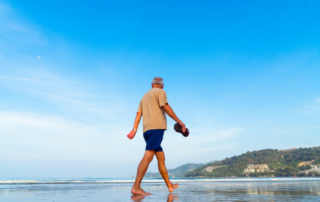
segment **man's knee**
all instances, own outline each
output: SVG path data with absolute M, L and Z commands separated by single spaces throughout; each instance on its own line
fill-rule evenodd
M 147 160 L 149 163 L 153 160 L 153 156 L 149 156 L 147 159 Z
M 157 152 L 156 155 L 158 162 L 165 162 L 165 156 L 163 152 Z
M 154 155 L 154 151 L 152 150 L 147 150 L 144 157 L 149 163 L 153 160 Z

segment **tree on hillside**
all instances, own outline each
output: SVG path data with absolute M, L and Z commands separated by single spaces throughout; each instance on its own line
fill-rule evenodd
M 246 167 L 250 164 L 267 164 L 271 170 L 276 169 L 275 176 L 292 176 L 297 175 L 300 168 L 297 167 L 299 163 L 307 161 L 315 160 L 314 163 L 320 163 L 320 147 L 314 147 L 312 148 L 301 148 L 292 150 L 280 151 L 276 149 L 267 149 L 258 151 L 248 152 L 238 156 L 234 156 L 215 163 L 206 165 L 198 168 L 193 171 L 186 174 L 185 177 L 195 177 L 202 176 L 215 177 L 238 176 L 243 176 L 243 172 Z M 219 168 L 215 169 L 210 173 L 202 170 L 209 166 L 224 166 Z M 252 175 L 263 176 L 267 174 L 265 173 L 250 174 L 251 177 Z M 270 175 L 272 173 L 266 173 Z

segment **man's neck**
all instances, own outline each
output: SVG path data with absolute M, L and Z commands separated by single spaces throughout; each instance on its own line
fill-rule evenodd
M 151 88 L 160 88 L 161 90 L 161 86 L 155 85 Z

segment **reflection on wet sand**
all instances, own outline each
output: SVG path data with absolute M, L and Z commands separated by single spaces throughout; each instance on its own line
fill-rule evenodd
M 309 195 L 320 195 L 319 187 L 319 183 L 314 183 L 314 188 L 310 182 L 307 187 L 305 184 L 295 183 L 287 183 L 284 187 L 284 183 L 274 183 L 270 184 L 266 183 L 251 183 L 249 184 L 245 184 L 245 186 L 242 185 L 244 184 L 235 185 L 237 184 L 229 185 L 225 185 L 221 187 L 212 187 L 215 189 L 210 189 L 209 193 L 210 192 L 229 194 L 233 193 L 234 194 L 238 194 L 259 195 L 304 195 L 302 196 Z
M 179 198 L 177 194 L 171 193 L 168 195 L 168 199 L 167 202 L 170 202 L 179 201 Z
M 131 192 L 132 184 L 86 184 L 78 185 L 70 184 L 36 185 L 0 185 L 0 201 L 11 202 L 21 201 L 26 202 L 58 201 L 79 202 L 89 202 L 122 201 L 151 202 L 166 201 L 170 202 L 179 201 L 195 201 L 199 202 L 216 201 L 299 201 L 303 202 L 307 200 L 310 201 L 319 201 L 320 191 L 320 180 L 304 181 L 290 181 L 290 177 L 287 181 L 274 181 L 242 182 L 216 182 L 194 183 L 183 183 L 179 184 L 179 188 L 172 193 L 168 194 L 168 189 L 164 183 L 154 183 L 144 184 L 145 188 L 153 194 L 148 196 L 132 195 Z
M 132 195 L 131 198 L 132 201 L 139 202 L 143 200 L 146 196 L 142 195 Z
M 169 193 L 167 198 L 167 202 L 170 202 L 179 201 L 179 199 L 178 195 L 173 193 Z M 136 202 L 140 202 L 146 197 L 147 197 L 149 196 L 139 195 L 132 195 L 131 198 L 131 200 Z

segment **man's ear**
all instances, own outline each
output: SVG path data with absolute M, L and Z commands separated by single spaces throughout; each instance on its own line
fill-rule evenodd
M 153 87 L 153 85 L 155 84 L 151 83 L 152 89 Z
M 164 83 L 161 88 L 162 90 L 164 86 Z

